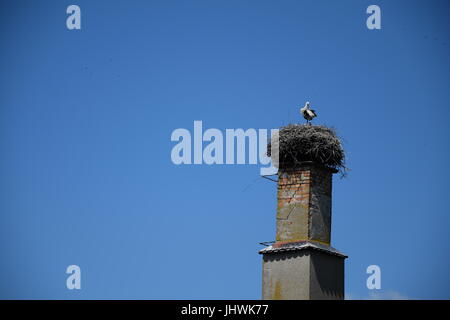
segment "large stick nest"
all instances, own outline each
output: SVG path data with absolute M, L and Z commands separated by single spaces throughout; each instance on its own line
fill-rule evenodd
M 301 162 L 310 161 L 320 164 L 340 172 L 342 176 L 345 176 L 347 169 L 345 165 L 345 155 L 340 138 L 337 135 L 334 129 L 325 126 L 313 125 L 291 124 L 280 128 L 279 133 L 279 169 L 292 168 L 299 166 Z M 269 142 L 268 149 L 268 156 L 271 156 L 271 146 Z

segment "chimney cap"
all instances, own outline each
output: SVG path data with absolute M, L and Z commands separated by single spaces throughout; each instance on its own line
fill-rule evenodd
M 325 165 L 314 161 L 301 161 L 292 166 L 283 166 L 281 162 L 280 165 L 280 171 L 283 172 L 295 171 L 304 169 L 309 167 L 313 167 L 328 171 L 329 171 L 333 174 L 337 173 L 340 171 L 338 169 L 331 167 Z

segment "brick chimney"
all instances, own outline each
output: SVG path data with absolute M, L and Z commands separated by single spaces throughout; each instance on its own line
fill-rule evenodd
M 346 256 L 330 246 L 331 242 L 332 200 L 332 177 L 337 171 L 313 162 L 304 162 L 294 168 L 280 169 L 278 175 L 278 188 L 277 197 L 278 201 L 276 221 L 276 241 L 271 245 L 260 251 L 263 256 L 263 299 L 344 299 L 344 261 Z

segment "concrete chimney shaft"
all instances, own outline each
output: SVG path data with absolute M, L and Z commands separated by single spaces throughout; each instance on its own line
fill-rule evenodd
M 260 251 L 263 256 L 263 299 L 344 299 L 344 261 L 346 256 L 330 246 L 331 240 L 332 186 L 332 176 L 336 171 L 318 164 L 308 162 L 294 168 L 286 169 L 280 169 L 278 175 L 278 186 L 277 197 L 278 201 L 276 221 L 276 240 L 274 244 Z

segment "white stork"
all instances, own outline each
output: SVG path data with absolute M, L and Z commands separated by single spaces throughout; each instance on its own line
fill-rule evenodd
M 304 107 L 300 109 L 300 112 L 307 121 L 307 123 L 311 124 L 310 123 L 310 122 L 313 118 L 317 117 L 317 115 L 314 110 L 310 109 L 310 102 L 306 102 Z

